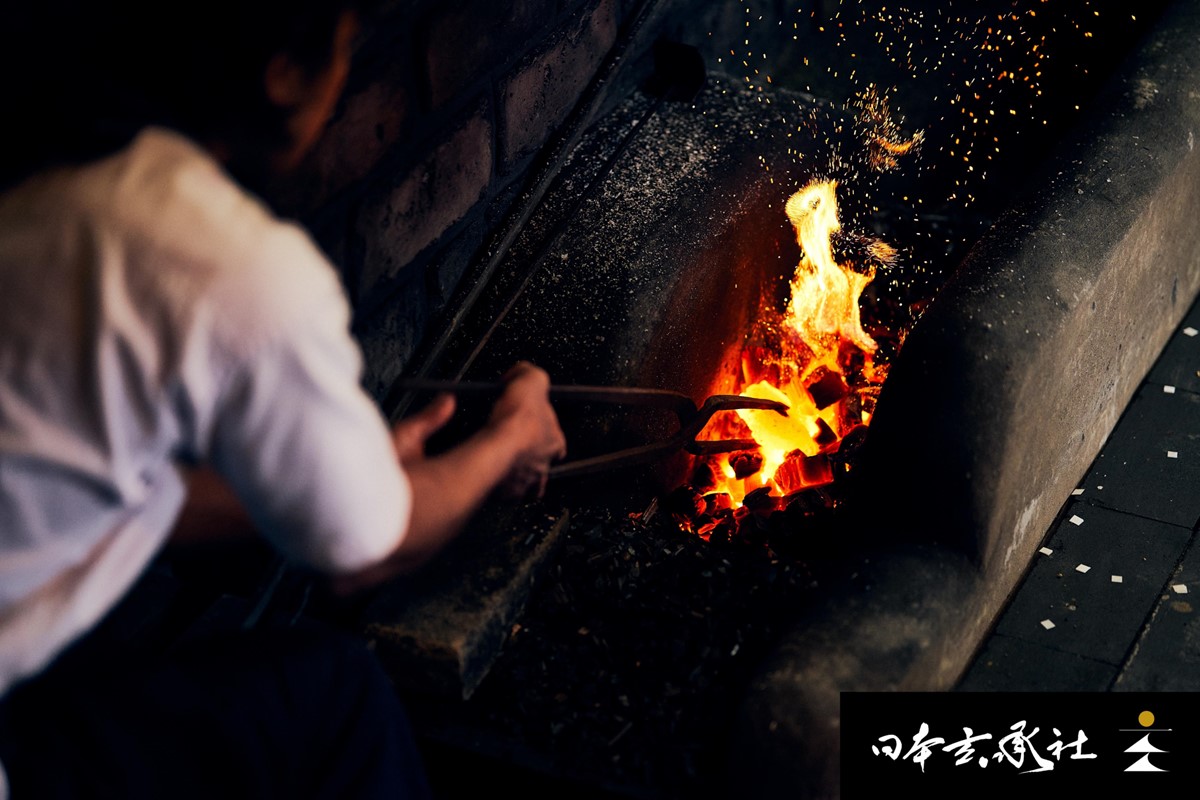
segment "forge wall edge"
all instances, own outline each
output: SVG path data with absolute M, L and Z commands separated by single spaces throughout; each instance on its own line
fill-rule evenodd
M 893 547 L 869 554 L 869 595 L 860 581 L 834 590 L 783 642 L 753 680 L 732 739 L 744 796 L 837 797 L 840 785 L 839 698 L 842 691 L 949 690 L 957 682 L 1061 507 L 1096 456 L 1129 401 L 1200 289 L 1200 48 L 1200 7 L 1176 2 L 1095 104 L 1098 109 L 1033 181 L 1034 189 L 978 244 L 907 340 L 881 396 L 871 431 L 870 483 L 879 491 L 872 525 Z

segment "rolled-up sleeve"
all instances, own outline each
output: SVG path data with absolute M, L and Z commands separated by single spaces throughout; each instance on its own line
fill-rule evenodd
M 391 553 L 406 532 L 412 505 L 411 487 L 397 459 L 387 425 L 377 407 L 361 387 L 362 354 L 349 332 L 349 307 L 332 268 L 300 231 L 285 226 L 255 258 L 271 260 L 236 279 L 210 315 L 218 343 L 210 357 L 222 362 L 207 438 L 207 456 L 214 468 L 226 478 L 261 531 L 284 553 L 317 569 L 341 574 L 369 566 Z

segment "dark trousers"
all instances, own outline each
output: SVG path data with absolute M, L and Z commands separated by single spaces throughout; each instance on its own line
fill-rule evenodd
M 0 759 L 9 778 L 12 799 L 69 797 L 156 798 L 427 798 L 429 790 L 404 712 L 383 672 L 361 641 L 324 629 L 285 629 L 229 634 L 199 641 L 151 658 L 142 653 L 89 653 L 87 646 L 70 650 L 44 673 L 13 688 L 0 704 Z

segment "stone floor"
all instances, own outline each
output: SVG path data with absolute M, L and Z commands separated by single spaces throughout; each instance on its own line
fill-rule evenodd
M 1200 691 L 1200 569 L 1200 548 L 1195 547 L 1200 502 L 1200 304 L 1195 303 L 1134 396 L 1088 473 L 1064 504 L 1031 567 L 959 685 L 960 691 Z

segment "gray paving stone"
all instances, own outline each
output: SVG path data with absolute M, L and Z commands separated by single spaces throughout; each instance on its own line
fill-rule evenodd
M 1157 385 L 1143 383 L 1082 483 L 1087 502 L 1192 529 L 1200 516 L 1200 394 L 1184 391 L 1168 394 Z
M 1128 663 L 1124 666 L 1114 687 L 1117 691 L 1200 691 L 1200 549 L 1193 544 L 1179 568 L 1170 576 L 1160 596 L 1152 618 Z M 1177 591 L 1176 586 L 1186 587 L 1186 592 Z
M 1200 393 L 1200 333 L 1189 335 L 1185 332 L 1188 328 L 1200 332 L 1200 304 L 1195 304 L 1189 311 L 1182 324 L 1169 341 L 1158 361 L 1147 377 L 1148 382 L 1161 386 L 1174 386 L 1177 390 Z
M 991 637 L 957 688 L 960 691 L 1107 691 L 1119 671 L 1115 666 L 1033 642 L 997 634 Z
M 1047 544 L 1053 552 L 1049 555 L 1037 554 L 1033 567 L 997 626 L 997 633 L 1118 666 L 1125 658 L 1155 604 L 1164 581 L 1184 551 L 1191 536 L 1190 530 L 1082 503 L 1072 503 Z M 1045 620 L 1055 626 L 1046 629 Z

